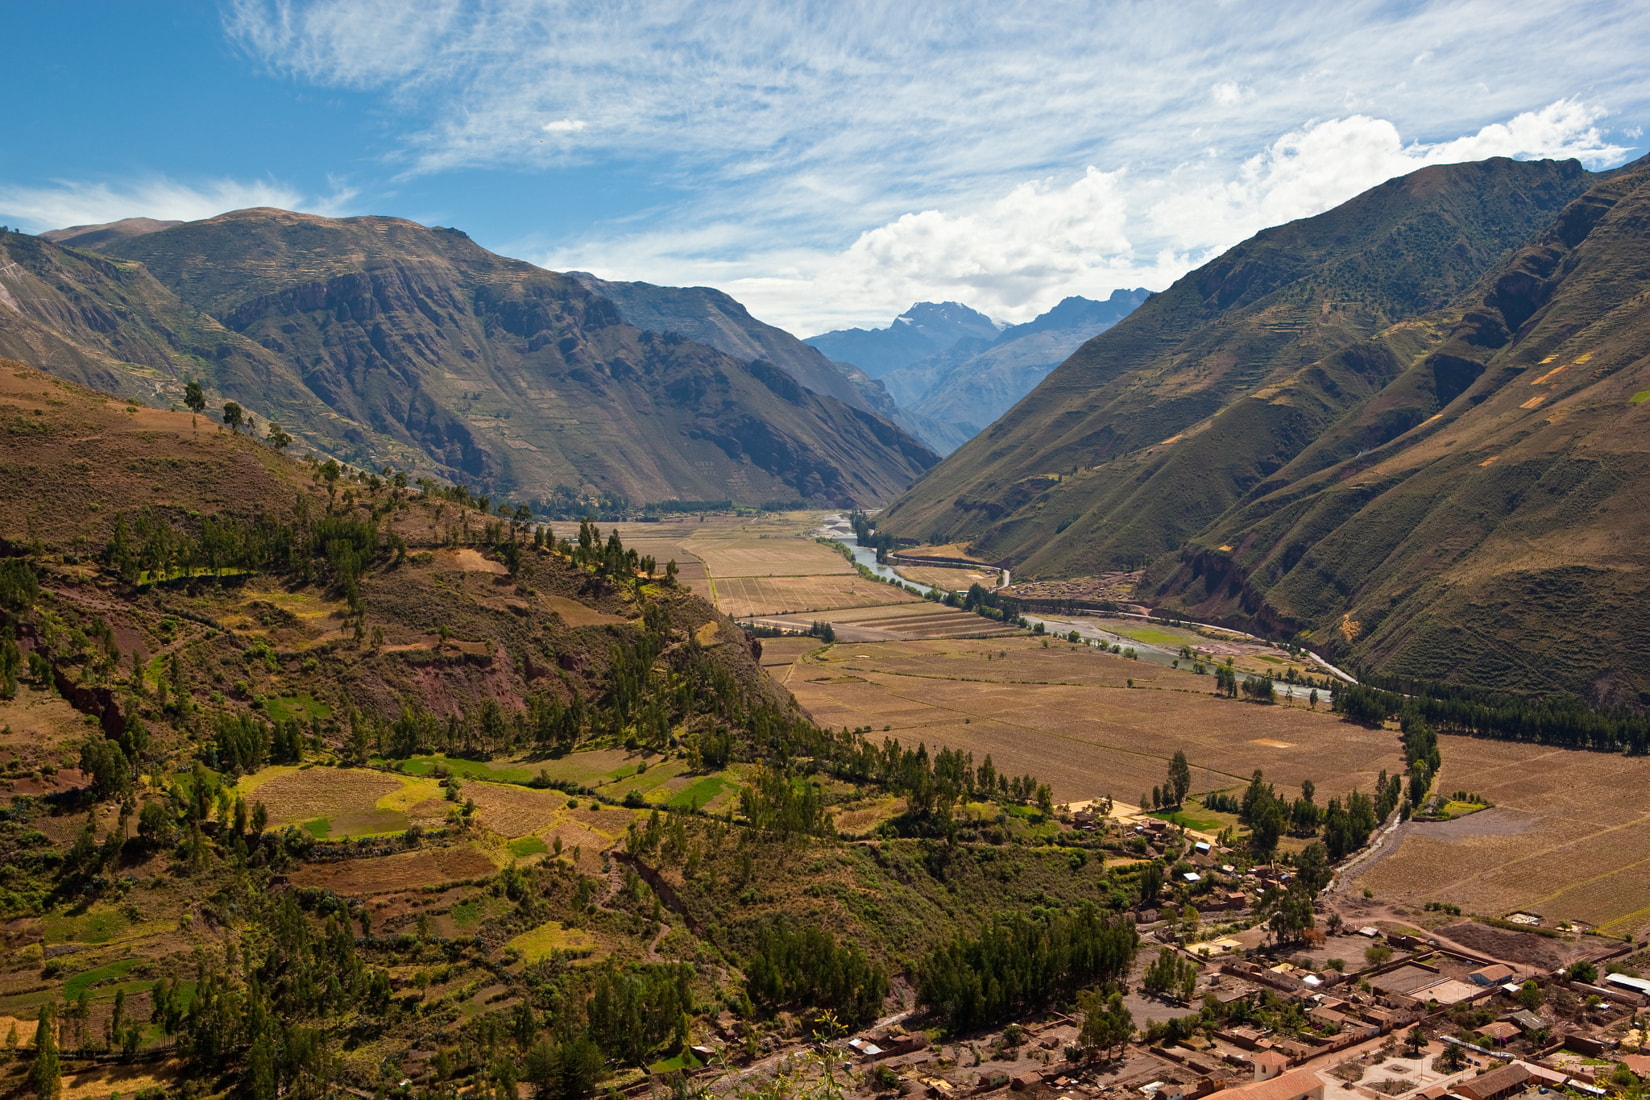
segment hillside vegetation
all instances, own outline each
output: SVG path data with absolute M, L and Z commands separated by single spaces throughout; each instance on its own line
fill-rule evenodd
M 430 1096 L 470 1088 L 568 1098 L 692 1064 L 686 1044 L 720 1033 L 731 1060 L 789 1047 L 815 1027 L 861 1026 L 883 1010 L 891 975 L 1001 922 L 1058 928 L 1060 953 L 1024 961 L 1075 986 L 1115 978 L 1133 954 L 1133 926 L 1114 913 L 1141 900 L 1135 874 L 1109 871 L 1096 840 L 1060 831 L 1045 786 L 967 758 L 818 728 L 760 670 L 748 635 L 676 583 L 674 565 L 639 556 L 586 522 L 554 532 L 528 524 L 516 506 L 405 477 L 298 460 L 202 417 L 142 407 L 7 361 L 0 364 L 0 905 L 10 938 L 0 973 L 0 1016 L 56 1029 L 63 1072 L 134 1080 L 134 1064 L 187 1095 L 331 1095 L 341 1086 L 373 1092 L 412 1078 Z M 835 815 L 870 801 L 901 805 L 868 844 L 837 839 Z M 7 1063 L 11 1085 L 46 1064 L 39 1052 Z

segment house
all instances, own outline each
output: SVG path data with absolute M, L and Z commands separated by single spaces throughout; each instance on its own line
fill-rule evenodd
M 1478 1029 L 1478 1034 L 1488 1041 L 1497 1045 L 1501 1045 L 1521 1034 L 1520 1029 L 1515 1025 L 1506 1021 L 1496 1021 Z
M 1254 1070 L 1254 1081 L 1265 1081 L 1276 1077 L 1289 1068 L 1290 1060 L 1287 1056 L 1274 1050 L 1260 1050 L 1250 1060 Z
M 1467 1100 L 1501 1100 L 1523 1091 L 1534 1076 L 1523 1064 L 1514 1062 L 1457 1084 L 1454 1091 Z
M 1521 1010 L 1511 1014 L 1508 1019 L 1526 1033 L 1545 1030 L 1549 1025 L 1537 1014 L 1528 1010 Z
M 1640 978 L 1618 973 L 1611 973 L 1603 976 L 1603 982 L 1614 986 L 1618 986 L 1644 996 L 1650 997 L 1650 979 Z
M 1301 1069 L 1239 1087 L 1220 1090 L 1209 1095 L 1217 1100 L 1323 1100 L 1325 1089 L 1324 1084 L 1317 1074 L 1309 1070 Z
M 1505 964 L 1498 963 L 1483 967 L 1468 974 L 1468 979 L 1473 983 L 1483 987 L 1487 987 L 1506 984 L 1517 976 L 1513 968 Z

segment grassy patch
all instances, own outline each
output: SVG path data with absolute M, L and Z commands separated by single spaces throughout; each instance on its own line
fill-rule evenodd
M 449 915 L 454 925 L 461 929 L 468 930 L 478 927 L 484 917 L 480 905 L 475 899 L 454 905 L 450 911 Z
M 1488 808 L 1487 804 L 1482 803 L 1462 801 L 1451 799 L 1441 808 L 1440 815 L 1449 818 L 1464 816 Z
M 526 836 L 509 841 L 507 847 L 511 854 L 519 859 L 531 855 L 549 852 L 549 847 L 543 840 L 536 836 Z
M 727 782 L 720 776 L 711 775 L 701 778 L 676 792 L 665 804 L 671 808 L 676 809 L 702 808 L 707 805 L 727 788 Z
M 78 974 L 67 980 L 63 986 L 63 996 L 65 1000 L 72 1001 L 78 998 L 80 994 L 99 982 L 122 977 L 141 961 L 137 959 L 122 960 Z
M 79 915 L 55 915 L 47 917 L 44 924 L 44 937 L 46 941 L 59 943 L 70 942 L 97 944 L 106 943 L 115 938 L 128 928 L 130 922 L 117 910 L 96 908 Z
M 508 946 L 515 949 L 525 961 L 532 962 L 556 952 L 578 957 L 586 957 L 596 953 L 596 943 L 592 936 L 583 930 L 565 928 L 560 921 L 552 921 L 515 937 L 509 941 Z
M 685 1050 L 672 1057 L 652 1064 L 648 1067 L 650 1073 L 660 1074 L 678 1071 L 685 1071 L 700 1068 L 704 1064 L 689 1050 Z
M 1146 815 L 1186 828 L 1200 831 L 1217 832 L 1226 824 L 1218 818 L 1195 816 L 1184 809 L 1178 810 L 1155 811 Z
M 302 823 L 302 828 L 318 839 L 326 839 L 330 837 L 332 824 L 329 818 L 314 818 Z
M 1636 405 L 1644 404 L 1646 401 L 1650 401 L 1650 390 L 1636 392 L 1630 399 L 1630 403 Z
M 1189 644 L 1188 638 L 1183 635 L 1152 627 L 1127 625 L 1107 621 L 1106 628 L 1112 632 L 1140 642 L 1176 651 L 1182 646 Z
M 278 722 L 329 717 L 332 711 L 330 707 L 316 700 L 311 694 L 305 692 L 296 695 L 272 697 L 265 700 L 265 709 L 270 718 Z

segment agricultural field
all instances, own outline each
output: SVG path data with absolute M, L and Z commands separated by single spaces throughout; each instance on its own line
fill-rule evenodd
M 1126 804 L 1163 780 L 1169 757 L 1182 748 L 1192 763 L 1194 793 L 1243 786 L 1257 767 L 1281 790 L 1292 793 L 1305 778 L 1315 781 L 1320 802 L 1353 789 L 1372 790 L 1378 771 L 1401 772 L 1403 761 L 1396 733 L 1347 725 L 1326 712 L 1282 704 L 1263 706 L 1215 698 L 1210 677 L 1125 659 L 1085 647 L 1021 636 L 983 641 L 846 642 L 799 655 L 788 667 L 768 666 L 818 722 L 833 727 L 868 727 L 907 742 L 964 749 L 980 760 L 989 753 L 1000 772 L 1031 774 L 1050 784 L 1059 802 L 1110 796 Z
M 751 577 L 716 577 L 713 581 L 717 609 L 737 618 L 764 615 L 865 608 L 893 604 L 918 602 L 920 598 L 880 582 L 866 580 L 854 573 L 830 575 Z M 837 564 L 847 565 L 839 556 Z
M 1025 638 L 1024 632 L 1015 627 L 1003 625 L 963 611 L 927 601 L 918 600 L 902 604 L 885 603 L 864 609 L 845 609 L 798 616 L 767 615 L 758 617 L 761 623 L 791 630 L 807 630 L 814 621 L 831 623 L 838 638 L 844 641 L 893 641 L 932 638 L 951 638 L 1013 636 Z
M 406 760 L 402 772 L 357 768 L 271 766 L 242 779 L 237 789 L 250 803 L 263 802 L 273 829 L 296 824 L 321 840 L 396 834 L 413 824 L 438 828 L 461 801 L 475 804 L 475 822 L 494 836 L 492 857 L 504 862 L 563 851 L 588 872 L 599 867 L 601 853 L 612 847 L 648 806 L 723 810 L 737 795 L 740 780 L 735 770 L 692 774 L 682 760 L 649 761 L 637 754 L 615 749 L 585 751 L 546 761 L 473 761 L 436 755 Z M 545 780 L 576 783 L 598 792 L 601 801 L 527 784 Z M 632 796 L 641 800 L 642 808 L 612 806 Z M 456 798 L 450 800 L 444 782 L 457 784 Z
M 1388 855 L 1371 860 L 1348 885 L 1371 888 L 1379 899 L 1418 906 L 1437 899 L 1483 916 L 1503 917 L 1515 910 L 1538 914 L 1548 928 L 1564 921 L 1585 923 L 1613 935 L 1639 935 L 1650 929 L 1650 805 L 1643 793 L 1650 788 L 1650 759 L 1471 738 L 1440 737 L 1443 765 L 1434 790 L 1467 790 L 1488 800 L 1493 807 L 1445 822 L 1415 822 L 1404 825 Z
M 414 823 L 431 828 L 443 823 L 449 808 L 436 781 L 367 770 L 318 766 L 303 768 L 277 765 L 241 779 L 236 789 L 250 803 L 261 802 L 268 814 L 270 828 L 298 825 L 321 839 L 400 833 Z
M 361 897 L 424 889 L 495 874 L 500 863 L 474 845 L 465 844 L 451 847 L 433 847 L 386 855 L 324 863 L 305 864 L 295 869 L 289 876 L 294 883 L 331 890 L 342 896 Z
M 897 564 L 893 567 L 896 573 L 907 580 L 945 590 L 966 591 L 973 583 L 994 589 L 1002 578 L 999 570 L 987 567 L 975 569 L 919 565 Z

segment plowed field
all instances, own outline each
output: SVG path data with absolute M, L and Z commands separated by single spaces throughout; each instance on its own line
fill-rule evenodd
M 1451 902 L 1479 915 L 1500 916 L 1520 910 L 1541 915 L 1548 927 L 1562 921 L 1581 921 L 1613 934 L 1640 933 L 1650 928 L 1650 787 L 1650 759 L 1459 737 L 1442 737 L 1439 790 L 1465 789 L 1489 799 L 1496 807 L 1446 823 L 1410 823 L 1394 853 L 1373 863 L 1354 881 L 1382 898 L 1419 905 L 1432 900 Z
M 1215 698 L 1211 677 L 1146 664 L 1055 641 L 1045 650 L 1040 640 L 1021 636 L 984 641 L 846 642 L 785 668 L 770 668 L 820 723 L 835 727 L 869 726 L 907 741 L 965 749 L 978 761 L 990 754 L 999 771 L 1033 775 L 1051 784 L 1058 801 L 1110 796 L 1128 803 L 1164 780 L 1168 760 L 1177 749 L 1186 751 L 1192 765 L 1193 792 L 1239 787 L 1257 767 L 1281 789 L 1292 795 L 1304 778 L 1315 781 L 1319 801 L 1357 788 L 1370 792 L 1380 769 L 1397 772 L 1404 767 L 1396 734 L 1349 725 L 1326 713 L 1297 706 L 1262 706 Z

